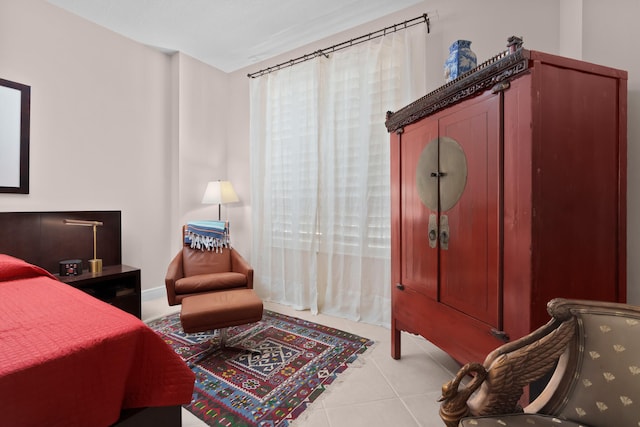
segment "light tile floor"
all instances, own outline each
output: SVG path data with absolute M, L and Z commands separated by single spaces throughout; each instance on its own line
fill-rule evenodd
M 438 415 L 439 405 L 437 401 L 440 397 L 442 384 L 452 378 L 460 366 L 445 353 L 421 337 L 405 333 L 402 334 L 402 356 L 399 361 L 390 357 L 390 330 L 385 328 L 324 315 L 313 315 L 308 311 L 298 311 L 286 306 L 265 302 L 265 309 L 304 319 L 353 333 L 374 340 L 375 344 L 348 369 L 340 375 L 300 417 L 291 423 L 291 427 L 410 427 L 414 426 L 427 427 L 444 425 Z M 179 310 L 179 306 L 169 307 L 163 298 L 143 302 L 143 320 L 150 320 Z M 183 408 L 183 427 L 207 427 L 204 423 Z

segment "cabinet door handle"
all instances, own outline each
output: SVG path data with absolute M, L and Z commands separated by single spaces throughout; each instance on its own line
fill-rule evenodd
M 444 248 L 442 249 L 447 249 L 448 247 L 449 238 L 449 234 L 447 230 L 442 230 L 440 234 L 441 246 Z
M 428 230 L 428 234 L 429 246 L 432 248 L 436 248 L 437 244 L 438 237 L 437 226 L 438 228 L 437 222 L 437 218 L 435 214 L 429 214 Z
M 406 288 L 405 287 L 402 283 L 397 283 L 396 286 L 396 288 L 402 291 Z
M 442 250 L 447 250 L 450 237 L 448 219 L 447 215 L 441 215 L 440 220 L 440 246 Z

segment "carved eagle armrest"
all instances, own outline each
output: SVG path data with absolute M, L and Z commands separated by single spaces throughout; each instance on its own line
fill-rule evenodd
M 447 427 L 457 427 L 461 418 L 468 416 L 496 415 L 522 412 L 519 401 L 523 394 L 524 387 L 539 379 L 550 371 L 567 348 L 575 333 L 575 317 L 568 316 L 563 319 L 554 318 L 545 325 L 526 336 L 498 348 L 488 355 L 483 364 L 469 363 L 462 367 L 453 379 L 442 386 L 440 416 Z M 462 381 L 469 374 L 473 378 L 461 388 Z

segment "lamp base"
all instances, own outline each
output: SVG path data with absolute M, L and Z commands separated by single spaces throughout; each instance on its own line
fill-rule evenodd
M 90 259 L 89 262 L 89 270 L 91 273 L 95 273 L 102 272 L 102 259 Z

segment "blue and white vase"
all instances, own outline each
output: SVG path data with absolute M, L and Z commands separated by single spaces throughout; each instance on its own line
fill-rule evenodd
M 470 49 L 471 41 L 465 40 L 456 40 L 449 48 L 449 55 L 444 66 L 444 70 L 446 81 L 448 82 L 469 71 L 476 67 L 477 63 L 477 58 L 474 52 Z

